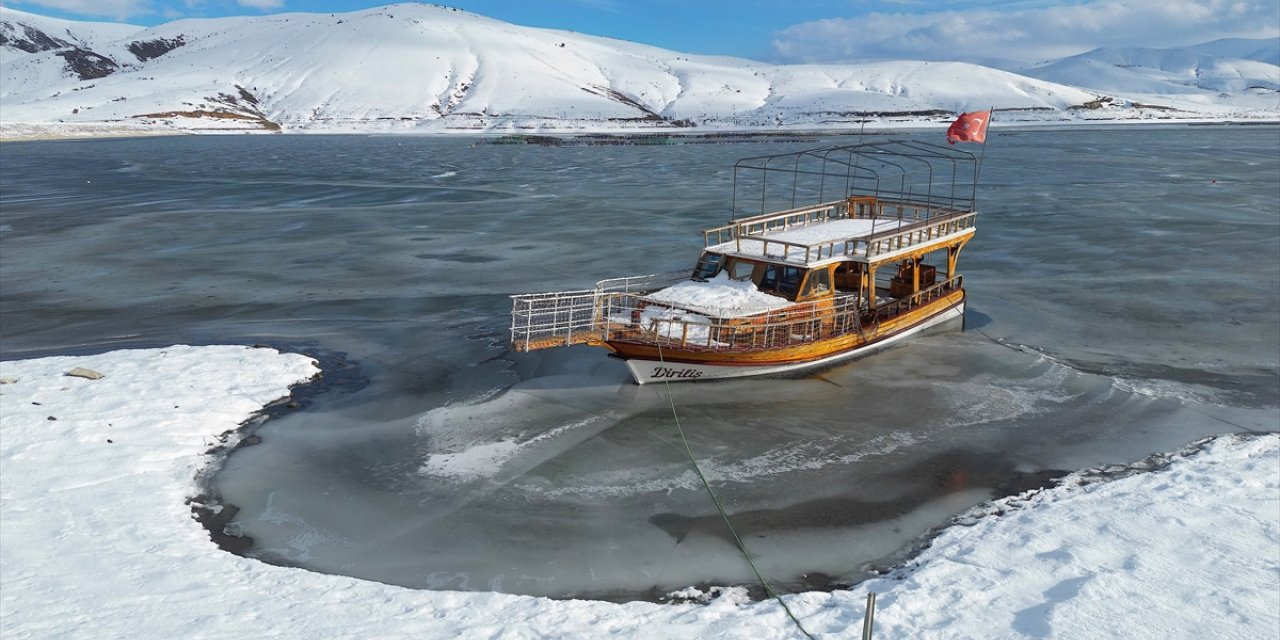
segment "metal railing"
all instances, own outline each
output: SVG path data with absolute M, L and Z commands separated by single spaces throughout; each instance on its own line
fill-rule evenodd
M 512 297 L 513 305 L 512 314 L 511 341 L 517 352 L 558 346 L 588 343 L 599 340 L 597 313 L 599 294 L 594 290 L 573 291 L 517 295 Z
M 602 315 L 606 300 L 615 295 L 630 295 L 653 292 L 687 278 L 689 273 L 679 272 L 601 280 L 594 289 L 517 295 L 511 296 L 513 302 L 511 340 L 518 352 L 558 346 L 595 343 L 604 339 L 606 324 Z

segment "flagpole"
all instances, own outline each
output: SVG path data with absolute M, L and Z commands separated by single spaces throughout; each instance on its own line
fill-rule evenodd
M 975 170 L 973 185 L 973 206 L 976 210 L 976 192 L 979 180 L 980 172 L 983 161 L 985 157 L 986 144 L 986 136 L 984 136 L 982 144 L 982 149 L 979 156 Z M 990 126 L 991 122 L 994 118 L 995 109 L 992 105 L 989 109 L 989 114 L 987 122 L 987 132 L 990 133 Z
M 982 147 L 975 174 L 975 184 L 976 184 L 983 160 L 985 157 L 986 141 L 986 137 L 984 136 Z M 989 108 L 989 115 L 987 123 L 987 130 L 990 131 L 990 125 L 994 117 L 995 110 L 993 106 Z

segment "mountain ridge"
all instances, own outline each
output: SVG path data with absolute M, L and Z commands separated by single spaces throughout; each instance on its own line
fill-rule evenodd
M 1124 75 L 1103 69 L 1100 54 L 1069 63 L 1056 61 L 1019 74 L 962 62 L 883 61 L 854 64 L 777 65 L 736 58 L 686 54 L 647 45 L 561 30 L 524 27 L 439 5 L 401 4 L 346 13 L 293 13 L 251 18 L 186 19 L 151 27 L 63 21 L 0 7 L 0 119 L 10 122 L 129 123 L 158 128 L 311 131 L 572 131 L 682 129 L 847 128 L 863 121 L 897 122 L 945 120 L 960 111 L 997 107 L 1009 111 L 1002 120 L 1044 120 L 1192 118 L 1280 118 L 1280 68 L 1258 60 L 1245 65 L 1255 77 L 1276 69 L 1276 83 L 1236 89 L 1225 70 L 1218 88 L 1151 79 L 1131 86 L 1159 91 L 1121 91 Z M 1210 69 L 1220 58 L 1188 52 Z M 1248 42 L 1217 45 L 1247 49 Z M 1055 79 L 1080 73 L 1068 84 Z

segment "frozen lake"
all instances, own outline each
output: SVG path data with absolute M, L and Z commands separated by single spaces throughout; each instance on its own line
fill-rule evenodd
M 369 384 L 335 389 L 257 431 L 263 443 L 237 450 L 212 482 L 241 511 L 232 525 L 255 540 L 250 553 L 266 560 L 408 586 L 618 599 L 649 598 L 689 585 L 752 582 L 680 449 L 664 387 L 634 387 L 623 365 L 588 347 L 516 355 L 506 345 L 510 294 L 590 286 L 600 278 L 691 268 L 705 229 L 727 219 L 734 159 L 813 146 L 774 144 L 554 148 L 472 145 L 473 139 L 335 136 L 220 136 L 0 144 L 0 354 L 4 359 L 180 343 L 267 343 L 346 354 Z M 977 236 L 960 257 L 970 299 L 966 332 L 918 338 L 899 348 L 803 378 L 676 385 L 670 388 L 691 444 L 765 574 L 785 591 L 847 583 L 902 556 L 921 535 L 978 502 L 1035 480 L 1040 472 L 1128 461 L 1217 432 L 1276 428 L 1280 385 L 1280 129 L 1271 125 L 994 131 L 983 164 Z M 913 135 L 940 142 L 941 131 Z

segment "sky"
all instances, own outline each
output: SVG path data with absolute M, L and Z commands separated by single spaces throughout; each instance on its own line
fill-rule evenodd
M 1187 46 L 1226 37 L 1280 38 L 1280 0 L 1085 0 L 1050 2 L 1039 0 L 453 0 L 444 4 L 524 26 L 556 28 L 644 43 L 686 53 L 727 55 L 780 63 L 834 63 L 873 59 L 964 60 L 1031 63 L 1080 53 L 1102 46 L 1157 47 Z M 122 22 L 150 26 L 177 19 L 264 15 L 285 12 L 350 12 L 392 3 L 371 0 L 0 0 L 3 6 L 58 18 Z

